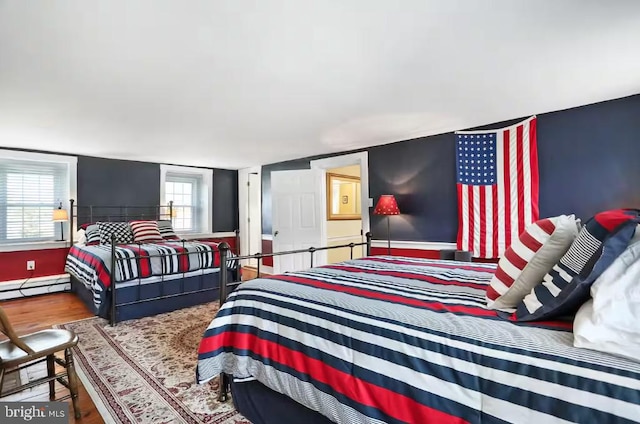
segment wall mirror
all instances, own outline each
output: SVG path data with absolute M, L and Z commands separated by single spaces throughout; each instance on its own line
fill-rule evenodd
M 327 173 L 327 220 L 357 220 L 361 219 L 361 186 L 359 177 L 331 173 Z

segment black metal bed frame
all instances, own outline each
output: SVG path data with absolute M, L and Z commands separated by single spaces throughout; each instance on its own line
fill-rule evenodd
M 115 235 L 111 236 L 110 270 L 110 285 L 108 289 L 108 296 L 110 300 L 110 317 L 109 322 L 111 326 L 115 326 L 117 322 L 117 308 L 195 294 L 209 292 L 219 289 L 219 287 L 203 288 L 203 279 L 206 274 L 205 270 L 215 268 L 215 257 L 210 268 L 201 268 L 200 278 L 197 289 L 184 292 L 184 280 L 187 273 L 197 276 L 191 271 L 184 271 L 180 273 L 168 274 L 164 268 L 165 262 L 161 260 L 162 270 L 160 284 L 160 296 L 140 300 L 141 294 L 142 279 L 138 272 L 137 285 L 137 300 L 117 305 L 116 274 L 117 265 L 119 261 L 126 261 L 135 260 L 139 271 L 141 259 L 150 260 L 156 257 L 165 258 L 175 256 L 179 262 L 181 256 L 193 254 L 193 252 L 184 252 L 186 239 L 176 240 L 182 242 L 183 252 L 164 254 L 153 254 L 128 256 L 124 258 L 117 258 L 116 249 Z M 89 223 L 99 220 L 108 222 L 125 221 L 136 219 L 160 220 L 164 217 L 170 221 L 173 214 L 173 202 L 169 202 L 169 206 L 86 206 L 89 212 L 85 215 L 79 215 L 77 211 L 81 207 L 76 205 L 74 210 L 74 200 L 70 199 L 70 236 L 71 246 L 73 246 L 74 218 L 81 216 L 87 217 Z M 227 281 L 229 269 L 228 262 L 233 260 L 228 243 L 224 242 L 218 245 L 218 251 L 220 255 L 221 269 L 219 279 Z M 165 276 L 182 274 L 179 293 L 164 294 L 165 286 Z M 239 246 L 239 230 L 235 230 L 235 237 L 236 251 Z M 106 213 L 98 211 L 115 209 L 118 213 Z M 162 208 L 168 208 L 168 213 L 162 214 Z M 225 246 L 223 262 L 222 244 Z M 216 250 L 212 253 L 215 256 Z M 153 210 L 157 212 L 147 212 Z
M 293 254 L 306 253 L 310 253 L 310 263 L 313 268 L 315 252 L 340 248 L 350 248 L 350 258 L 353 259 L 353 249 L 357 246 L 366 246 L 365 256 L 370 256 L 371 252 L 371 246 L 372 234 L 369 232 L 365 233 L 366 241 L 364 242 L 322 247 L 311 247 L 307 249 L 292 250 L 279 252 L 267 253 L 257 253 L 253 255 L 239 256 L 230 256 L 230 247 L 226 242 L 222 242 L 218 247 L 220 254 L 220 278 L 219 283 L 220 289 L 219 294 L 220 298 L 219 303 L 221 307 L 233 290 L 243 282 L 241 281 L 228 282 L 228 262 L 233 261 L 238 261 L 250 259 L 257 259 L 258 267 L 257 277 L 260 278 L 260 259 L 270 257 Z M 230 388 L 230 379 L 227 374 L 221 373 L 219 377 L 219 386 L 218 401 L 223 402 L 227 401 Z

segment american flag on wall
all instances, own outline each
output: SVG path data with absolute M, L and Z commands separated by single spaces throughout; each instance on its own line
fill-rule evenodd
M 470 251 L 474 257 L 485 258 L 498 258 L 511 243 L 523 231 L 525 226 L 539 219 L 538 197 L 539 184 L 536 133 L 536 116 L 506 128 L 488 131 L 456 132 L 457 181 L 459 225 L 457 244 L 458 249 Z

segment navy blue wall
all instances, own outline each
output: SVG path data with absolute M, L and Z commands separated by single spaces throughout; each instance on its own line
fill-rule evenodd
M 457 225 L 457 208 L 455 162 L 455 148 L 451 134 L 445 134 L 369 148 L 369 185 L 370 195 L 376 203 L 381 194 L 395 194 L 402 215 L 391 218 L 391 238 L 397 240 L 453 241 L 456 237 Z M 375 238 L 386 238 L 387 227 L 385 217 L 371 215 L 371 230 Z M 453 226 L 450 222 L 453 217 Z
M 148 206 L 153 207 L 160 204 L 160 164 L 153 163 L 82 156 L 77 156 L 77 195 L 76 204 L 83 206 Z M 233 231 L 238 228 L 239 219 L 238 210 L 238 172 L 234 170 L 217 169 L 213 168 L 213 202 L 212 227 L 214 232 L 224 232 Z M 96 214 L 120 213 L 109 209 L 95 209 Z M 57 153 L 49 151 L 38 151 L 21 149 L 12 150 L 32 151 L 42 153 Z M 143 213 L 153 214 L 155 209 L 150 209 Z
M 624 206 L 640 208 L 640 94 L 620 99 L 539 115 L 537 124 L 540 180 L 540 213 L 543 217 L 573 212 L 584 221 L 598 211 Z M 392 218 L 391 238 L 397 240 L 434 241 L 455 242 L 457 232 L 457 207 L 455 173 L 455 141 L 453 132 L 369 148 L 369 168 L 370 196 L 376 201 L 381 194 L 396 194 L 402 215 Z M 263 166 L 263 233 L 271 233 L 270 184 L 264 184 L 270 177 L 269 171 L 279 168 L 280 164 Z M 371 228 L 375 238 L 386 238 L 386 218 L 371 215 Z M 520 119 L 486 125 L 481 129 L 498 128 L 512 124 Z M 308 169 L 310 158 L 288 162 Z
M 227 231 L 233 231 L 239 228 L 238 197 L 238 172 L 234 170 L 213 169 L 213 225 L 212 227 L 214 232 L 218 231 L 222 232 Z
M 133 206 L 156 206 L 160 204 L 160 164 L 154 163 L 78 156 L 78 195 L 77 204 L 81 206 L 98 205 Z M 238 174 L 236 170 L 213 169 L 213 197 L 212 228 L 213 232 L 222 232 L 233 231 L 238 228 L 239 217 L 238 212 L 238 187 L 237 178 Z M 146 212 L 152 215 L 153 209 Z M 98 210 L 98 214 L 107 212 Z
M 79 156 L 77 167 L 78 183 L 77 190 L 78 194 L 77 205 L 117 205 L 140 206 L 157 206 L 160 202 L 160 165 L 152 163 Z

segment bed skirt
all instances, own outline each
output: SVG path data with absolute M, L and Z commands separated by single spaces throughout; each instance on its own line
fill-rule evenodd
M 219 300 L 219 271 L 214 273 L 200 274 L 187 277 L 149 283 L 135 284 L 117 288 L 116 305 L 116 322 L 144 317 L 172 311 L 213 301 Z M 106 296 L 106 300 L 101 303 L 99 307 L 95 305 L 93 292 L 71 274 L 71 289 L 95 315 L 107 319 L 111 318 L 110 296 Z M 138 300 L 145 301 L 141 303 L 130 303 Z M 164 298 L 157 298 L 161 296 L 172 296 Z M 207 289 L 206 292 L 198 290 Z M 187 292 L 197 291 L 193 293 Z
M 231 382 L 232 397 L 235 408 L 253 424 L 331 424 L 332 422 L 326 417 L 317 412 L 311 410 L 290 398 L 272 390 L 255 380 L 242 382 Z

